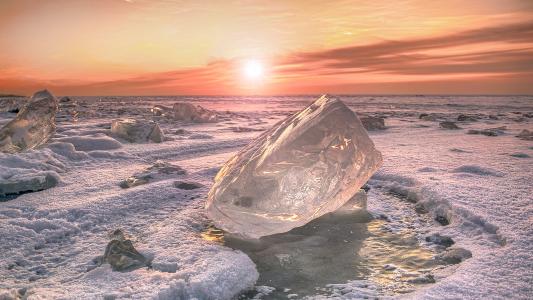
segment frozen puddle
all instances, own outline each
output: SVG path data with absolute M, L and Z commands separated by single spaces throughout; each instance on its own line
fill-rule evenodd
M 344 215 L 327 214 L 303 226 L 284 233 L 264 237 L 258 240 L 244 240 L 230 236 L 211 226 L 203 235 L 205 239 L 217 241 L 231 248 L 243 251 L 254 261 L 260 274 L 255 290 L 242 295 L 238 299 L 249 299 L 326 298 L 339 296 L 362 297 L 391 296 L 411 292 L 417 288 L 435 282 L 434 271 L 446 267 L 433 257 L 445 248 L 435 247 L 423 241 L 428 228 L 435 225 L 429 214 L 415 212 L 414 205 L 385 190 L 373 189 L 369 195 L 369 201 L 377 201 L 372 194 L 379 196 L 379 201 L 386 201 L 384 207 L 393 207 L 397 211 L 389 216 L 380 212 L 363 210 Z

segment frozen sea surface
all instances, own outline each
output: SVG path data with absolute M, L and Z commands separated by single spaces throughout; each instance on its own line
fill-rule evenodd
M 135 298 L 140 299 L 198 299 L 267 298 L 353 299 L 369 297 L 397 297 L 429 299 L 531 299 L 533 282 L 533 142 L 514 137 L 523 129 L 533 130 L 533 96 L 340 96 L 356 113 L 386 117 L 387 130 L 370 132 L 370 136 L 384 157 L 384 166 L 369 180 L 368 205 L 369 219 L 355 217 L 347 222 L 319 220 L 288 234 L 272 238 L 260 246 L 219 240 L 209 233 L 211 224 L 204 214 L 205 199 L 214 176 L 224 162 L 263 130 L 312 101 L 316 97 L 73 97 L 80 105 L 79 122 L 59 122 L 57 133 L 47 147 L 18 154 L 0 154 L 0 180 L 9 174 L 50 173 L 59 178 L 58 186 L 42 191 L 7 197 L 0 204 L 0 298 L 105 299 Z M 109 241 L 108 233 L 118 228 L 126 232 L 137 249 L 150 260 L 151 268 L 141 268 L 128 272 L 113 272 L 109 266 L 95 263 Z M 109 136 L 111 119 L 128 117 L 158 121 L 168 140 L 159 144 L 133 144 Z M 165 121 L 150 114 L 153 104 L 169 105 L 176 101 L 189 101 L 224 113 L 220 123 L 192 124 Z M 451 237 L 457 246 L 471 251 L 473 257 L 457 265 L 440 268 L 435 266 L 431 256 L 439 251 L 423 238 L 434 233 Z M 125 189 L 119 186 L 121 181 L 152 166 L 159 159 L 185 168 L 187 175 L 160 177 L 145 184 Z M 460 114 L 471 115 L 476 121 L 457 122 L 459 131 L 439 128 L 439 121 L 456 120 Z M 436 283 L 405 283 L 413 273 L 433 273 Z M 507 126 L 502 135 L 495 136 L 465 134 L 470 129 L 486 129 Z M 422 204 L 427 213 L 419 214 L 408 200 Z M 0 124 L 5 124 L 14 114 L 0 112 Z M 444 226 L 434 220 L 436 216 L 443 216 L 451 224 Z M 195 183 L 196 189 L 185 188 L 175 181 Z M 420 119 L 422 113 L 432 117 Z

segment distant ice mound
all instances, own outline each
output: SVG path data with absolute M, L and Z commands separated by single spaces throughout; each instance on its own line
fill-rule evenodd
M 59 109 L 56 115 L 56 121 L 59 122 L 76 122 L 78 121 L 79 109 L 77 101 L 74 100 L 69 97 L 62 97 L 59 101 Z
M 358 117 L 341 101 L 323 95 L 308 107 L 279 123 L 261 135 L 228 161 L 217 174 L 214 185 L 209 193 L 206 208 L 209 216 L 217 226 L 229 232 L 253 238 L 289 231 L 329 212 L 337 210 L 349 200 L 381 165 L 382 161 L 381 153 L 377 151 Z
M 18 113 L 22 107 L 23 107 L 27 100 L 27 98 L 26 97 L 14 96 L 9 96 L 7 97 L 0 97 L 0 112 L 3 112 Z
M 210 110 L 208 110 L 198 105 L 194 105 L 190 103 L 179 102 L 174 104 L 172 109 L 173 111 L 173 118 L 176 120 L 195 122 L 199 123 L 214 122 L 218 122 L 218 117 L 216 113 Z
M 54 133 L 56 128 L 55 121 L 55 116 L 58 109 L 58 101 L 51 93 L 46 90 L 42 90 L 34 94 L 28 103 L 24 105 L 16 117 L 0 129 L 0 152 L 14 153 L 29 149 L 35 148 L 47 142 Z
M 164 136 L 162 131 L 157 123 L 153 121 L 144 121 L 132 119 L 119 119 L 113 121 L 111 127 L 111 133 L 118 137 L 122 138 L 128 141 L 133 143 L 144 142 L 154 142 L 159 143 L 164 141 Z

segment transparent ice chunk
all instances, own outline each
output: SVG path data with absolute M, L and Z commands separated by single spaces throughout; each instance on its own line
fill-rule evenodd
M 43 90 L 34 94 L 28 103 L 24 105 L 15 118 L 0 129 L 0 152 L 14 153 L 29 149 L 35 148 L 47 142 L 55 132 L 55 116 L 58 109 L 58 101 L 48 90 Z
M 213 186 L 209 193 L 206 208 L 209 216 L 219 228 L 245 237 L 258 238 L 262 236 L 289 231 L 329 212 L 335 211 L 349 200 L 381 165 L 382 159 L 381 153 L 377 151 L 358 117 L 341 100 L 323 96 L 307 107 L 279 123 L 253 141 L 227 162 L 218 173 Z

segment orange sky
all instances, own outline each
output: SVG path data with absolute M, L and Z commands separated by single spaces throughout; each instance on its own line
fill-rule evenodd
M 188 94 L 216 95 L 241 94 L 305 94 L 311 93 L 400 94 L 533 94 L 533 0 L 459 0 L 436 1 L 418 0 L 306 1 L 240 0 L 210 1 L 160 0 L 0 0 L 0 93 L 30 94 L 38 89 L 47 88 L 60 95 L 147 95 Z M 258 61 L 264 68 L 264 74 L 253 80 L 245 76 L 243 70 L 246 61 Z

